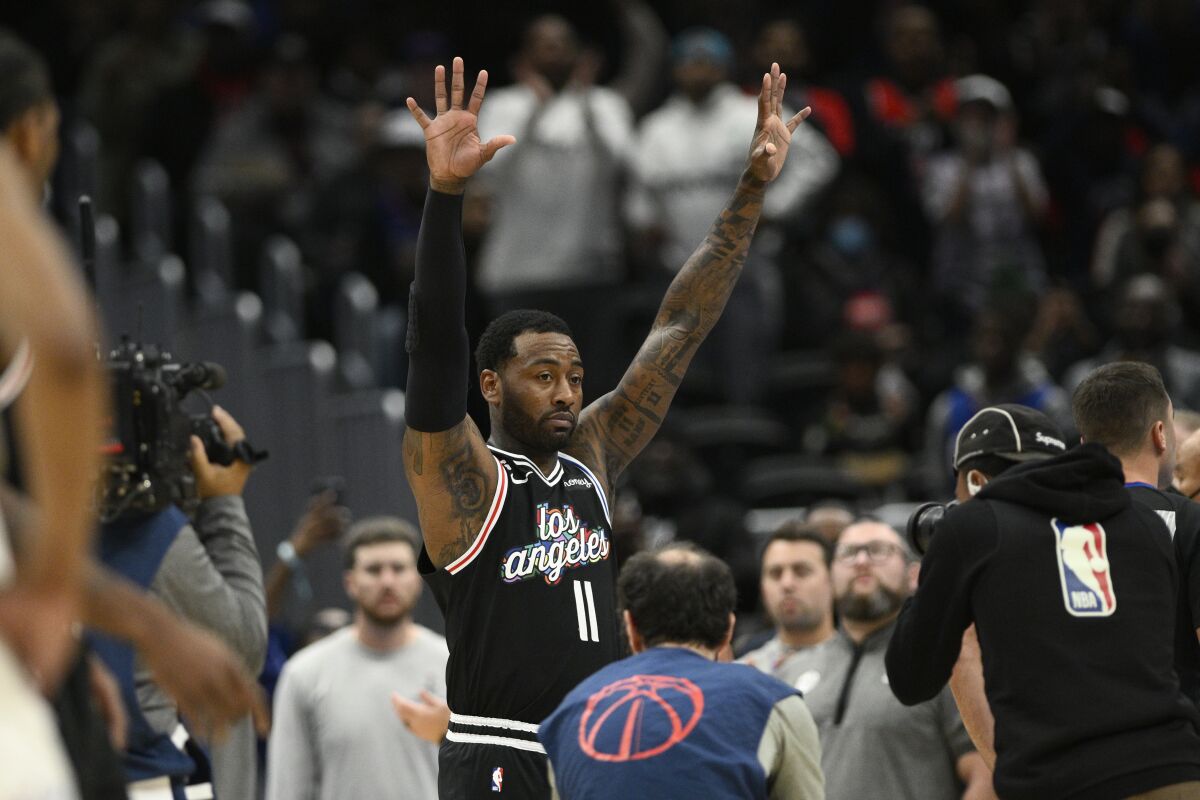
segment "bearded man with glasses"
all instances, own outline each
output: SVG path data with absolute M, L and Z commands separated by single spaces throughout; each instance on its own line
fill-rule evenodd
M 881 522 L 865 518 L 844 529 L 835 546 L 831 574 L 839 626 L 834 638 L 793 657 L 780 677 L 800 689 L 819 728 L 827 800 L 875 797 L 930 800 L 995 797 L 991 792 L 991 773 L 970 742 L 949 689 L 917 707 L 905 707 L 891 694 L 883 662 L 899 610 L 915 588 L 918 564 L 898 531 Z

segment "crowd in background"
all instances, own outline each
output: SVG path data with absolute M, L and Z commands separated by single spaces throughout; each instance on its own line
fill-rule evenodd
M 471 274 L 468 315 L 473 340 L 497 313 L 526 306 L 551 310 L 569 321 L 587 366 L 586 400 L 611 389 L 644 335 L 663 291 L 722 206 L 745 161 L 758 78 L 776 61 L 788 75 L 786 106 L 814 110 L 795 135 L 785 171 L 772 187 L 743 278 L 658 437 L 627 470 L 612 519 L 618 557 L 675 539 L 694 540 L 731 565 L 743 613 L 763 600 L 774 623 L 771 583 L 788 580 L 770 561 L 783 547 L 803 551 L 821 638 L 831 636 L 839 563 L 909 570 L 912 558 L 894 529 L 873 552 L 865 545 L 836 556 L 839 533 L 866 508 L 949 495 L 955 433 L 984 406 L 1016 402 L 1042 411 L 1074 438 L 1069 395 L 1098 364 L 1124 359 L 1149 362 L 1161 371 L 1183 433 L 1200 425 L 1200 281 L 1200 62 L 1200 7 L 1184 0 L 867 3 L 612 0 L 566 11 L 535 1 L 511 7 L 314 0 L 55 0 L 3 20 L 46 55 L 61 99 L 64 137 L 88 125 L 99 135 L 97 205 L 122 224 L 129 252 L 135 167 L 152 158 L 170 179 L 174 246 L 187 253 L 192 212 L 213 197 L 232 214 L 235 285 L 260 292 L 263 243 L 278 233 L 293 239 L 304 259 L 304 336 L 333 337 L 335 291 L 356 273 L 367 278 L 393 317 L 403 321 L 427 182 L 423 134 L 403 105 L 408 96 L 432 110 L 431 69 L 458 54 L 492 74 L 480 133 L 518 138 L 470 186 L 463 221 Z M 307 554 L 345 528 L 328 491 L 309 508 L 266 580 L 267 616 L 278 624 Z M 774 536 L 761 556 L 751 544 L 752 508 L 806 506 L 804 531 Z M 751 624 L 740 628 L 736 648 L 787 656 L 787 644 Z M 296 643 L 270 640 L 266 681 L 271 684 Z M 346 624 L 329 609 L 311 622 L 313 639 Z M 382 380 L 403 388 L 405 364 L 401 360 Z M 471 412 L 486 433 L 488 420 L 477 395 Z
M 1090 367 L 1130 357 L 1158 366 L 1179 409 L 1200 408 L 1200 329 L 1192 312 L 1200 303 L 1200 89 L 1195 81 L 1200 11 L 1184 0 L 872 3 L 738 3 L 617 0 L 552 16 L 543 2 L 505 8 L 308 0 L 62 2 L 19 11 L 14 28 L 47 55 L 69 129 L 87 122 L 100 134 L 99 207 L 123 222 L 130 216 L 130 172 L 143 159 L 156 159 L 171 179 L 178 242 L 187 242 L 189 212 L 200 198 L 217 197 L 234 218 L 236 281 L 257 289 L 260 248 L 270 233 L 291 236 L 304 256 L 308 337 L 330 336 L 333 291 L 349 272 L 367 275 L 384 303 L 403 315 L 426 184 L 421 132 L 402 107 L 407 95 L 431 110 L 430 68 L 458 53 L 492 74 L 482 133 L 512 133 L 519 140 L 484 171 L 468 196 L 464 224 L 472 273 L 472 336 L 497 312 L 529 305 L 567 318 L 588 366 L 587 399 L 610 389 L 640 342 L 665 284 L 703 234 L 742 165 L 757 77 L 776 60 L 788 76 L 786 104 L 814 109 L 793 143 L 787 174 L 772 189 L 745 275 L 658 440 L 633 467 L 620 504 L 629 535 L 652 541 L 683 531 L 735 562 L 746 508 L 834 497 L 863 506 L 946 494 L 953 434 L 981 407 L 1003 401 L 1030 404 L 1070 430 L 1067 396 Z

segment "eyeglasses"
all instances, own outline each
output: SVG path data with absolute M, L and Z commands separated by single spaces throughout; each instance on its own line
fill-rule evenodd
M 861 552 L 866 552 L 871 562 L 878 564 L 884 564 L 891 556 L 904 553 L 903 548 L 894 543 L 879 541 L 858 545 L 841 545 L 836 550 L 834 556 L 836 560 L 845 563 L 852 563 Z

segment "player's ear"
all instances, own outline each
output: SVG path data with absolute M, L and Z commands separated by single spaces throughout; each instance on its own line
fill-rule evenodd
M 501 382 L 498 372 L 488 369 L 483 369 L 480 374 L 480 388 L 482 396 L 489 405 L 498 405 L 502 395 Z

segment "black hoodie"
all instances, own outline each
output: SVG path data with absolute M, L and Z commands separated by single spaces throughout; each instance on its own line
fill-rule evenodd
M 1061 456 L 1014 467 L 986 485 L 975 498 L 947 512 L 922 563 L 919 588 L 902 609 L 886 658 L 889 683 L 898 700 L 911 705 L 932 698 L 950 678 L 966 627 L 975 622 L 982 651 L 986 692 L 995 720 L 995 789 L 1006 800 L 1061 798 L 1122 798 L 1173 783 L 1200 779 L 1200 713 L 1182 696 L 1173 666 L 1177 573 L 1170 536 L 1155 512 L 1131 503 L 1119 462 L 1098 445 L 1083 445 Z

